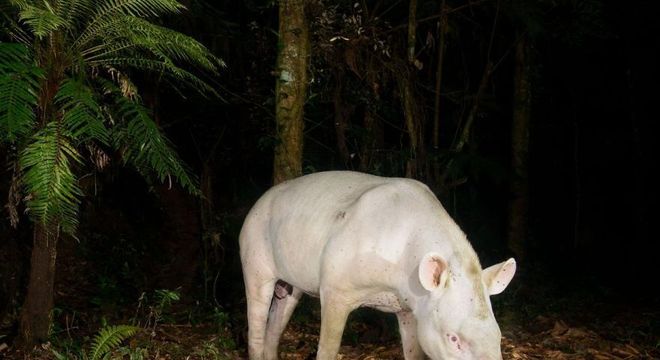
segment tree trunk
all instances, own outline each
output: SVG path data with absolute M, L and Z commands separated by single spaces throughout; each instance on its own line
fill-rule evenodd
M 446 4 L 446 0 L 442 0 L 441 5 L 439 36 L 438 49 L 438 54 L 435 83 L 433 123 L 432 143 L 434 154 L 433 159 L 431 164 L 432 168 L 432 184 L 436 184 L 434 187 L 438 185 L 441 178 L 440 164 L 438 155 L 439 149 L 440 119 L 440 107 L 442 79 L 442 74 L 445 51 L 446 43 L 447 23 Z
M 402 76 L 400 87 L 406 128 L 409 134 L 411 153 L 406 165 L 406 177 L 416 178 L 420 176 L 423 171 L 424 157 L 424 147 L 422 126 L 421 119 L 417 111 L 414 92 L 416 59 L 415 58 L 416 28 L 416 18 L 417 0 L 410 0 L 408 28 L 407 49 L 407 70 Z
M 433 129 L 432 140 L 432 145 L 435 151 L 439 149 L 439 139 L 440 117 L 440 94 L 442 82 L 442 70 L 443 66 L 447 27 L 446 4 L 446 0 L 442 0 L 441 7 L 438 52 L 438 56 L 436 72 L 434 107 Z
M 365 129 L 365 133 L 361 149 L 360 162 L 359 167 L 361 171 L 366 172 L 372 170 L 378 161 L 376 157 L 378 149 L 382 149 L 384 142 L 384 133 L 380 122 L 367 101 L 365 105 L 363 125 Z M 373 97 L 373 103 L 380 101 L 380 86 L 378 78 L 377 67 L 374 58 L 370 57 L 367 63 L 366 79 L 372 91 Z
M 303 0 L 279 0 L 279 37 L 277 67 L 279 75 L 276 85 L 276 129 L 279 142 L 275 149 L 273 179 L 275 184 L 302 175 L 303 127 L 304 129 L 303 113 L 308 83 L 308 76 L 307 71 L 309 59 L 310 48 L 308 27 L 305 15 Z
M 532 99 L 530 49 L 528 40 L 525 36 L 517 43 L 515 54 L 513 119 L 512 130 L 512 149 L 511 158 L 512 178 L 510 184 L 511 199 L 509 213 L 508 245 L 511 251 L 520 259 L 524 258 L 525 254 L 528 220 L 529 196 L 528 171 L 529 131 L 530 116 Z
M 352 105 L 346 105 L 342 100 L 342 92 L 343 74 L 337 71 L 337 82 L 335 86 L 333 97 L 334 117 L 334 121 L 337 143 L 337 148 L 346 169 L 352 169 L 350 152 L 348 148 L 346 134 L 349 125 L 348 122 L 350 115 L 353 112 Z
M 48 340 L 50 326 L 52 321 L 53 299 L 57 251 L 57 244 L 59 235 L 57 231 L 47 231 L 43 225 L 35 222 L 33 236 L 33 245 L 31 259 L 31 265 L 27 293 L 21 311 L 19 327 L 19 337 L 18 342 L 19 346 L 26 350 L 30 350 L 37 343 Z

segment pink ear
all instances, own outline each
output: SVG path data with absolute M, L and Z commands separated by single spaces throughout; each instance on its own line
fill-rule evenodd
M 496 295 L 504 291 L 514 276 L 516 269 L 516 264 L 515 259 L 511 258 L 506 261 L 489 267 L 482 271 L 482 277 L 486 287 L 490 295 Z
M 447 264 L 440 254 L 436 253 L 428 253 L 423 258 L 419 266 L 418 274 L 421 285 L 427 290 L 430 291 L 444 287 L 447 277 Z

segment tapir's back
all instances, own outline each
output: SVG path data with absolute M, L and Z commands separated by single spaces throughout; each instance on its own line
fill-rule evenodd
M 260 239 L 248 239 L 241 234 L 241 251 L 257 244 L 249 244 L 245 242 L 264 242 L 264 261 L 273 262 L 278 278 L 294 282 L 299 287 L 313 293 L 318 288 L 320 264 L 322 260 L 327 243 L 336 234 L 347 230 L 346 227 L 354 213 L 367 202 L 376 207 L 375 201 L 386 200 L 382 194 L 387 188 L 402 185 L 424 191 L 425 187 L 416 181 L 398 178 L 386 178 L 349 171 L 333 171 L 316 173 L 285 182 L 269 190 L 252 209 L 241 233 L 247 232 L 249 227 L 259 227 Z M 394 210 L 392 206 L 382 206 L 383 216 L 388 216 L 385 212 Z M 377 219 L 371 219 L 375 226 L 382 226 Z M 370 193 L 374 194 L 379 199 L 369 199 Z M 391 223 L 392 218 L 381 221 Z M 269 252 L 273 258 L 266 259 Z

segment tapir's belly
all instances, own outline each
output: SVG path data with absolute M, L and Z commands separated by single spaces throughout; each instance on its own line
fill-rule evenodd
M 381 292 L 368 297 L 363 300 L 362 307 L 366 307 L 373 308 L 385 312 L 394 313 L 402 311 L 404 308 L 398 296 L 391 292 Z

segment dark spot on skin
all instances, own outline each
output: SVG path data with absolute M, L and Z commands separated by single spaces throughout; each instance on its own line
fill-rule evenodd
M 456 342 L 457 341 L 457 337 L 456 336 L 452 336 L 451 339 L 452 342 Z
M 336 215 L 336 219 L 339 220 L 344 219 L 346 215 L 346 212 L 345 211 L 341 211 Z
M 282 299 L 286 297 L 287 296 L 292 294 L 292 285 L 289 284 L 281 280 L 278 280 L 275 286 L 274 294 L 277 299 Z

